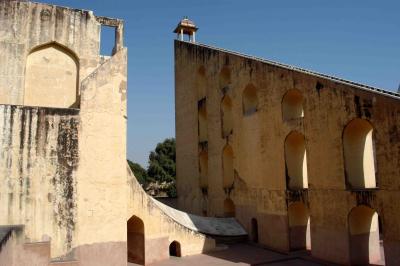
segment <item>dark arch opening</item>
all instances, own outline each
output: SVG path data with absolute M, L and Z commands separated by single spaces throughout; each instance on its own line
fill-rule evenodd
M 169 252 L 170 256 L 179 257 L 181 257 L 181 246 L 179 242 L 175 241 L 173 241 L 169 246 Z
M 251 241 L 257 243 L 258 243 L 258 224 L 257 219 L 253 218 L 251 220 Z
M 145 261 L 145 256 L 144 233 L 144 224 L 142 220 L 136 216 L 132 216 L 127 223 L 127 250 L 128 262 L 133 263 L 144 265 Z

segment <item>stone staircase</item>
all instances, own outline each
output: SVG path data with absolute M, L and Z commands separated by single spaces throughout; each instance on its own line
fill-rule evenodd
M 79 261 L 73 260 L 58 260 L 56 261 L 51 259 L 51 246 L 50 241 L 38 242 L 25 242 L 21 239 L 23 236 L 23 226 L 19 225 L 14 226 L 0 226 L 0 265 L 15 266 L 80 266 Z

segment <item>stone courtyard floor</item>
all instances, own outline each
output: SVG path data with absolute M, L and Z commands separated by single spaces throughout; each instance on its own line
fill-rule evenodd
M 272 251 L 252 244 L 241 243 L 241 244 L 230 245 L 230 246 L 221 250 L 199 255 L 188 256 L 180 258 L 176 257 L 172 257 L 168 260 L 152 264 L 152 266 L 182 266 L 186 265 L 193 266 L 226 266 L 233 265 L 237 266 L 252 265 L 262 266 L 262 265 L 285 266 L 306 266 L 335 265 L 333 264 L 328 264 L 315 261 L 309 256 L 307 252 L 291 252 L 289 255 Z M 128 263 L 129 266 L 136 265 Z

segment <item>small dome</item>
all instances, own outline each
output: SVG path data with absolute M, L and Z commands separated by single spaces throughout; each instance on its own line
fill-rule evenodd
M 184 17 L 178 24 L 174 31 L 174 33 L 179 33 L 181 30 L 181 28 L 184 32 L 184 34 L 190 34 L 193 32 L 197 31 L 198 29 L 193 21 L 186 17 Z

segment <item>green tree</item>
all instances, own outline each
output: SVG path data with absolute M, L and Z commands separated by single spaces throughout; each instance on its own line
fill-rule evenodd
M 145 184 L 150 181 L 146 171 L 140 164 L 127 160 L 130 168 L 134 174 L 140 184 Z
M 175 138 L 167 138 L 162 143 L 158 143 L 155 150 L 150 153 L 149 158 L 149 166 L 147 171 L 147 175 L 152 178 L 156 181 L 162 182 L 164 181 L 168 182 L 175 181 L 176 177 L 176 167 Z

